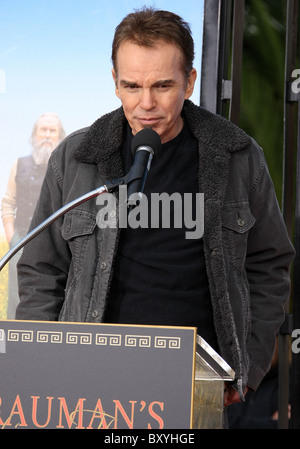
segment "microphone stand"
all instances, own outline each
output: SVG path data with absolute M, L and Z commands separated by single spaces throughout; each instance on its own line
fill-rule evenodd
M 128 180 L 128 175 L 123 178 L 118 179 L 108 182 L 107 184 L 100 187 L 83 195 L 67 204 L 54 213 L 39 225 L 30 232 L 8 251 L 0 261 L 0 272 L 12 257 L 30 241 L 34 238 L 56 220 L 70 210 L 83 203 L 101 194 L 106 193 L 112 192 L 127 181 L 128 183 L 131 179 Z

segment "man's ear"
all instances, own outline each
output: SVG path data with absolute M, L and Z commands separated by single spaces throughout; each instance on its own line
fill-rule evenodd
M 112 74 L 115 84 L 115 92 L 118 98 L 120 98 L 119 90 L 118 88 L 117 81 L 117 77 L 114 67 L 112 70 Z
M 187 84 L 185 92 L 185 99 L 188 99 L 193 93 L 195 84 L 197 77 L 197 72 L 195 68 L 193 68 L 190 73 L 187 82 Z

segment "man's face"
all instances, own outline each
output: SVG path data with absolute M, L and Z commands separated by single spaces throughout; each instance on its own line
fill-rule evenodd
M 39 121 L 37 126 L 35 138 L 36 142 L 39 146 L 45 146 L 51 148 L 52 150 L 58 145 L 59 141 L 59 125 L 57 121 L 54 117 L 42 117 Z
M 116 94 L 121 100 L 125 115 L 134 135 L 145 127 L 151 127 L 160 135 L 162 143 L 169 141 L 178 135 L 184 125 L 181 115 L 184 100 L 192 96 L 196 75 L 196 70 L 192 69 L 188 81 L 182 69 L 182 55 L 180 49 L 173 45 L 159 42 L 152 48 L 139 46 L 129 41 L 125 41 L 118 50 L 116 71 L 112 71 L 116 86 Z

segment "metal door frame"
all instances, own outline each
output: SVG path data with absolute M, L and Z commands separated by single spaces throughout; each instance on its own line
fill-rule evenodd
M 291 354 L 290 347 L 292 329 L 300 329 L 300 279 L 298 275 L 300 267 L 300 201 L 300 95 L 294 95 L 291 89 L 292 73 L 296 66 L 299 54 L 298 43 L 299 39 L 297 26 L 299 15 L 299 0 L 287 0 L 286 29 L 285 71 L 284 100 L 284 134 L 283 153 L 284 157 L 282 210 L 289 234 L 295 246 L 296 252 L 296 258 L 293 266 L 292 287 L 291 297 L 286 306 L 286 319 L 279 333 L 279 394 L 278 403 L 279 415 L 278 428 L 300 428 L 300 354 L 292 355 L 292 363 L 290 362 Z M 238 125 L 239 121 L 241 94 L 241 79 L 243 48 L 244 0 L 205 0 L 204 11 L 202 62 L 200 105 L 211 112 L 222 115 Z M 292 408 L 291 421 L 288 417 L 288 405 L 291 399 Z M 290 385 L 290 372 L 292 373 Z

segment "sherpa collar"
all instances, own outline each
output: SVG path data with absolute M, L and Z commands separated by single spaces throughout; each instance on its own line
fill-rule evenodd
M 122 108 L 117 109 L 117 110 L 103 116 L 91 125 L 79 147 L 75 151 L 74 156 L 77 161 L 90 164 L 96 164 L 100 173 L 105 181 L 115 179 L 124 175 L 123 165 L 120 150 L 123 138 L 123 134 L 125 127 L 125 116 Z
M 124 170 L 120 150 L 122 142 L 126 119 L 122 107 L 114 111 L 99 118 L 89 129 L 80 146 L 76 149 L 74 157 L 77 161 L 92 164 L 96 164 L 100 173 L 105 180 L 115 179 L 124 175 Z M 250 142 L 250 138 L 240 129 L 222 117 L 211 113 L 187 100 L 184 105 L 183 110 L 183 116 L 192 132 L 198 140 L 200 146 L 208 157 L 219 158 L 222 163 L 222 157 L 227 158 L 228 154 L 239 150 L 247 146 Z

